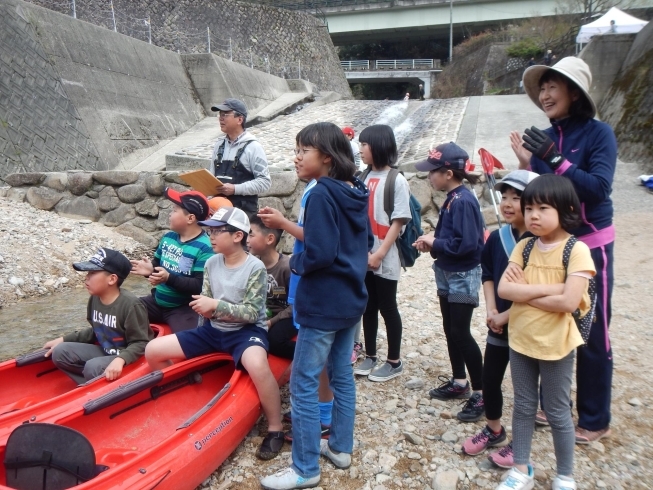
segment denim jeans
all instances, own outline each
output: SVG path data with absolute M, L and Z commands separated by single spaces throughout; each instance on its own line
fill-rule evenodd
M 479 307 L 479 290 L 481 286 L 481 266 L 479 265 L 468 271 L 460 271 L 456 272 L 446 271 L 438 267 L 436 261 L 433 265 L 438 296 L 444 296 L 448 298 L 449 303 L 457 303 L 470 304 L 475 307 Z
M 292 407 L 293 442 L 292 449 L 293 469 L 303 478 L 310 478 L 320 474 L 319 460 L 321 435 L 320 416 L 318 401 L 319 376 L 326 363 L 331 387 L 334 394 L 331 431 L 329 445 L 335 451 L 352 454 L 353 450 L 353 437 L 356 395 L 351 358 L 356 326 L 336 331 L 321 330 L 302 325 L 298 334 L 290 383 Z

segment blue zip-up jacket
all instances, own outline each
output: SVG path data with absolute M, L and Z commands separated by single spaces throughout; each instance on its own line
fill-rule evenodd
M 313 328 L 332 331 L 351 327 L 357 323 L 365 310 L 368 297 L 364 282 L 367 271 L 368 253 L 373 243 L 368 215 L 369 192 L 358 178 L 353 178 L 354 188 L 345 182 L 322 176 L 311 191 L 306 202 L 304 221 L 304 250 L 290 258 L 291 271 L 300 277 L 295 299 L 295 319 L 302 328 Z
M 431 251 L 431 256 L 437 260 L 436 265 L 443 270 L 454 272 L 465 272 L 473 269 L 479 265 L 484 242 L 483 223 L 478 201 L 468 188 L 462 185 L 448 192 L 446 199 L 439 212 L 439 217 L 434 233 L 436 238 Z
M 581 214 L 584 223 L 570 233 L 580 237 L 608 227 L 613 223 L 613 205 L 610 197 L 616 167 L 617 153 L 617 142 L 612 128 L 607 124 L 598 120 L 576 117 L 570 117 L 559 121 L 551 120 L 552 126 L 544 131 L 556 144 L 559 151 L 571 165 L 563 163 L 557 173 L 571 179 L 582 205 Z M 550 167 L 534 155 L 531 159 L 531 170 L 539 174 L 553 173 Z

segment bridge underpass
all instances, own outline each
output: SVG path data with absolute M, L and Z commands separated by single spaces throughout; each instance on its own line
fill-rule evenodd
M 402 60 L 369 60 L 341 61 L 341 66 L 349 83 L 387 83 L 406 82 L 416 85 L 423 84 L 426 98 L 430 98 L 431 88 L 435 82 L 436 75 L 441 72 L 440 65 L 440 60 L 426 59 L 406 59 Z

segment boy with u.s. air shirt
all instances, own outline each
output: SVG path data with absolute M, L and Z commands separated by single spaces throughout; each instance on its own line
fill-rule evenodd
M 87 272 L 85 285 L 90 294 L 87 309 L 87 317 L 90 327 L 47 342 L 43 347 L 49 350 L 45 353 L 46 357 L 52 356 L 52 362 L 78 384 L 82 384 L 87 381 L 103 374 L 109 380 L 114 380 L 120 377 L 124 366 L 133 363 L 143 355 L 147 342 L 155 337 L 148 322 L 146 309 L 136 296 L 120 287 L 130 272 L 131 266 L 129 259 L 117 251 L 101 247 L 97 253 L 86 262 L 73 263 L 74 270 Z
M 152 294 L 141 298 L 147 309 L 150 323 L 167 323 L 174 333 L 195 328 L 198 322 L 198 316 L 189 305 L 192 300 L 192 296 L 201 293 L 205 262 L 214 254 L 209 239 L 198 223 L 207 218 L 209 211 L 209 203 L 201 193 L 195 191 L 179 192 L 167 187 L 164 194 L 173 204 L 169 223 L 171 231 L 163 236 L 156 250 L 152 262 L 148 258 L 132 261 L 132 272 L 146 277 L 153 287 Z

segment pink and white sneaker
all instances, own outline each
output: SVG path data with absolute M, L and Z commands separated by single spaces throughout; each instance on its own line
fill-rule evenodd
M 489 460 L 497 466 L 502 468 L 509 469 L 514 467 L 514 457 L 513 453 L 512 442 L 509 443 L 509 444 L 498 451 L 490 454 L 488 457 Z

